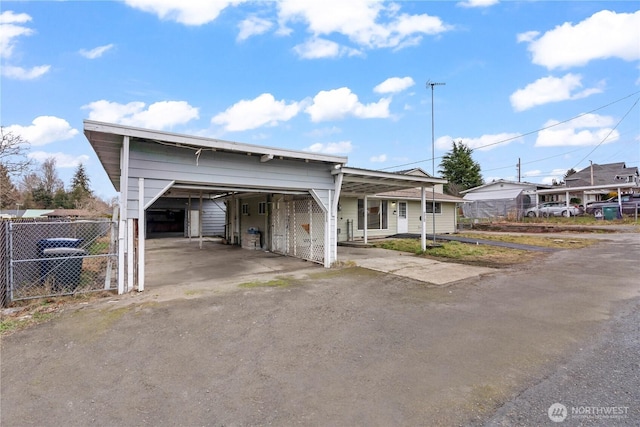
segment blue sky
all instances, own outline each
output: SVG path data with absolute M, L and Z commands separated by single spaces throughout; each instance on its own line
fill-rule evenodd
M 499 178 L 517 180 L 517 159 L 521 159 L 523 181 L 549 183 L 571 168 L 579 170 L 593 163 L 627 162 L 627 166 L 640 166 L 640 8 L 636 1 L 412 1 L 382 2 L 358 0 L 303 1 L 299 0 L 266 1 L 126 0 L 122 1 L 2 1 L 0 16 L 1 125 L 31 142 L 30 155 L 37 163 L 55 155 L 61 176 L 67 185 L 79 161 L 86 166 L 95 192 L 104 199 L 117 195 L 82 131 L 84 118 L 261 145 L 349 156 L 348 166 L 394 171 L 418 166 L 431 174 L 433 150 L 436 167 L 455 139 L 469 145 L 486 181 Z M 431 136 L 431 91 L 426 82 L 447 83 L 434 89 L 435 148 Z

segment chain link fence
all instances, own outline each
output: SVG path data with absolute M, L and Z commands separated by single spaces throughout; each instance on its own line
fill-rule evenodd
M 0 287 L 5 304 L 9 302 L 28 299 L 114 289 L 117 287 L 117 224 L 109 220 L 12 220 L 0 222 L 0 271 L 2 283 Z

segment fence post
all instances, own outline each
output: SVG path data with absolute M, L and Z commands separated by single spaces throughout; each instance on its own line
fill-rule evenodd
M 0 307 L 4 307 L 8 305 L 9 300 L 8 295 L 8 275 L 7 262 L 8 258 L 7 253 L 8 246 L 7 245 L 7 231 L 8 221 L 2 221 L 2 224 L 0 228 L 0 246 L 1 250 L 0 257 Z

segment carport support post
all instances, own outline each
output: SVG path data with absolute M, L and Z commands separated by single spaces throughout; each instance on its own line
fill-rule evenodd
M 120 198 L 119 202 L 120 210 L 120 218 L 118 230 L 118 294 L 123 294 L 125 291 L 125 270 L 126 262 L 125 253 L 127 250 L 127 210 L 128 188 L 129 142 L 129 136 L 124 136 L 120 156 L 120 163 L 121 167 L 120 174 Z
M 128 217 L 127 222 L 127 241 L 128 239 L 127 248 L 127 292 L 133 291 L 134 285 L 135 261 L 134 256 L 135 252 L 134 235 L 134 219 Z
M 200 192 L 199 197 L 199 220 L 198 227 L 199 233 L 199 249 L 202 249 L 203 243 L 203 222 L 202 218 L 203 214 L 203 197 L 202 192 Z
M 364 244 L 368 244 L 368 198 L 366 194 L 364 197 L 364 213 L 363 234 Z
M 146 230 L 145 232 L 146 224 L 145 212 L 144 205 L 145 207 L 144 186 L 144 178 L 139 178 L 138 183 L 139 188 L 138 221 L 138 291 L 140 292 L 144 291 L 145 273 L 145 242 Z
M 422 251 L 426 251 L 426 190 L 423 185 L 421 188 L 421 214 L 422 212 L 421 219 L 421 247 Z

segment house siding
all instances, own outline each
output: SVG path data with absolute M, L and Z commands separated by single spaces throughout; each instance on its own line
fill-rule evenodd
M 184 183 L 194 183 L 269 189 L 275 192 L 279 189 L 307 191 L 314 188 L 323 202 L 328 201 L 328 191 L 334 189 L 334 181 L 326 164 L 322 163 L 275 159 L 262 163 L 259 156 L 251 156 L 232 153 L 216 152 L 203 150 L 198 158 L 193 150 L 143 142 L 132 142 L 129 160 L 129 177 L 127 197 L 128 218 L 138 218 L 138 178 L 145 178 L 145 194 L 148 187 L 146 181 L 151 180 L 156 191 L 149 195 L 144 194 L 147 201 L 156 194 L 163 185 L 174 181 Z
M 421 234 L 421 202 L 418 200 L 396 199 L 381 199 L 389 202 L 388 228 L 380 230 L 368 230 L 367 234 L 369 238 L 386 237 L 397 234 L 397 215 L 391 205 L 391 203 L 401 201 L 406 201 L 408 210 L 408 232 L 412 234 Z M 358 230 L 357 225 L 358 209 L 358 198 L 340 198 L 340 205 L 341 209 L 338 213 L 338 220 L 337 227 L 339 230 L 338 237 L 338 241 L 347 241 L 349 237 L 347 231 L 347 220 L 353 220 L 353 230 L 354 234 L 351 238 L 360 239 L 364 238 L 364 230 Z M 436 213 L 435 218 L 435 222 L 436 234 L 446 234 L 455 233 L 457 228 L 456 207 L 456 203 L 444 202 L 436 202 L 441 204 L 441 213 Z M 433 221 L 431 213 L 426 215 L 426 234 L 433 234 Z M 371 197 L 370 200 L 378 198 Z M 428 196 L 427 203 L 430 203 Z

